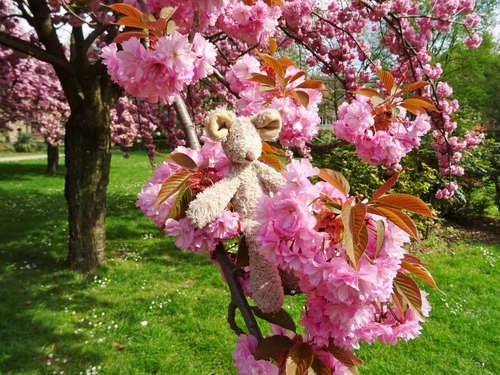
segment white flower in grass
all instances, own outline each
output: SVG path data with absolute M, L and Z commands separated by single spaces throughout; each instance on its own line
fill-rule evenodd
M 146 321 L 142 321 L 140 324 L 143 326 L 147 326 L 148 324 L 148 322 Z

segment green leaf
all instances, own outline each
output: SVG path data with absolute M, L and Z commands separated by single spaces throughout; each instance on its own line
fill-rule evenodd
M 274 313 L 265 313 L 260 310 L 257 306 L 251 306 L 253 313 L 258 317 L 268 322 L 289 330 L 296 333 L 296 327 L 295 323 L 290 315 L 282 307 L 278 312 Z
M 356 366 L 362 364 L 362 360 L 357 357 L 353 352 L 346 350 L 332 343 L 328 347 L 329 352 L 339 361 L 351 371 L 354 375 L 359 375 L 359 373 Z
M 167 24 L 166 30 L 165 33 L 167 35 L 169 35 L 174 31 L 178 29 L 179 29 L 173 20 L 169 20 Z
M 422 312 L 422 302 L 421 293 L 419 288 L 415 281 L 410 277 L 400 272 L 398 272 L 393 282 L 394 287 L 403 299 L 403 302 L 409 306 L 413 310 L 423 319 L 424 319 Z
M 170 176 L 164 181 L 161 187 L 159 192 L 155 203 L 155 207 L 161 204 L 171 196 L 187 185 L 189 179 L 192 175 L 192 173 L 188 171 L 181 171 Z
M 248 248 L 245 236 L 243 236 L 240 241 L 237 254 L 236 263 L 234 267 L 234 271 L 236 271 L 240 269 L 242 269 L 249 265 L 249 261 Z
M 166 20 L 169 20 L 178 7 L 165 7 L 160 10 L 159 17 Z
M 405 209 L 412 212 L 431 218 L 433 217 L 431 212 L 424 202 L 418 198 L 408 194 L 393 194 L 380 197 L 373 203 L 378 202 L 387 204 L 397 208 Z
M 287 352 L 294 345 L 291 339 L 285 336 L 281 335 L 274 335 L 265 338 L 260 342 L 253 355 L 256 360 L 267 360 L 278 356 L 283 353 Z
M 347 180 L 341 173 L 328 169 L 320 169 L 320 173 L 318 175 L 319 178 L 333 186 L 347 197 L 350 190 L 350 186 Z
M 376 235 L 377 237 L 377 243 L 376 247 L 375 258 L 377 257 L 380 250 L 383 244 L 385 235 L 385 226 L 383 221 L 382 220 L 378 220 L 376 221 L 377 231 Z
M 197 167 L 198 168 L 196 163 L 191 157 L 186 154 L 179 152 L 177 153 L 168 154 L 167 158 L 179 166 L 188 169 L 193 170 L 197 170 Z
M 175 200 L 171 210 L 169 214 L 168 218 L 171 218 L 175 220 L 179 220 L 185 217 L 187 209 L 188 209 L 189 205 L 192 200 L 192 194 L 191 190 L 189 186 L 184 186 L 179 192 Z
M 286 370 L 286 375 L 304 375 L 310 367 L 312 363 L 314 358 L 314 354 L 311 346 L 307 343 L 297 343 L 290 349 L 287 355 L 285 364 Z

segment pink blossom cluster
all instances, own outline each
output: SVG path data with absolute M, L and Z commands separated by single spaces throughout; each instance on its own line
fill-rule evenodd
M 191 44 L 187 36 L 175 31 L 167 36 L 161 37 L 154 45 L 154 49 L 146 49 L 139 39 L 134 37 L 122 43 L 120 51 L 117 45 L 113 43 L 103 48 L 101 55 L 112 79 L 121 86 L 130 94 L 153 103 L 159 100 L 164 103 L 172 103 L 176 97 L 185 87 L 212 73 L 216 57 L 216 50 L 214 45 L 209 42 L 200 34 L 196 33 Z
M 365 220 L 368 227 L 368 246 L 356 269 L 348 260 L 344 244 L 339 241 L 343 228 L 340 215 L 335 213 L 324 204 L 324 196 L 340 204 L 354 201 L 355 197 L 348 197 L 326 182 L 311 183 L 310 178 L 320 171 L 313 167 L 307 159 L 300 161 L 293 160 L 282 173 L 287 181 L 273 197 L 261 197 L 257 205 L 255 219 L 261 224 L 256 234 L 261 253 L 283 270 L 291 272 L 298 278 L 300 290 L 307 295 L 306 308 L 300 323 L 305 327 L 306 336 L 309 341 L 321 347 L 328 346 L 331 339 L 337 345 L 348 350 L 357 349 L 360 341 L 371 343 L 377 340 L 394 345 L 399 337 L 404 340 L 413 339 L 420 334 L 422 319 L 413 310 L 409 310 L 402 316 L 392 301 L 393 281 L 401 269 L 401 262 L 406 253 L 402 245 L 410 241 L 408 234 L 384 218 L 367 214 Z M 377 249 L 377 221 L 382 222 L 385 229 L 382 245 Z M 425 317 L 431 309 L 422 292 L 423 307 L 422 312 Z
M 187 218 L 174 219 L 169 217 L 178 193 L 174 194 L 161 204 L 156 206 L 155 203 L 159 192 L 166 179 L 176 173 L 187 170 L 168 159 L 168 161 L 159 164 L 153 175 L 139 193 L 136 205 L 141 208 L 144 215 L 150 218 L 163 229 L 167 237 L 175 236 L 175 243 L 178 248 L 202 253 L 213 250 L 220 241 L 225 241 L 239 236 L 243 228 L 237 213 L 224 211 L 211 223 L 200 229 L 194 228 Z M 197 193 L 207 188 L 206 181 L 216 182 L 223 178 L 229 171 L 229 162 L 222 149 L 220 143 L 213 143 L 208 139 L 204 139 L 204 144 L 200 151 L 197 151 L 180 146 L 175 149 L 173 154 L 181 153 L 190 157 L 198 167 L 197 171 L 189 178 L 189 185 L 193 199 Z
M 249 115 L 253 113 L 257 113 L 266 108 L 276 109 L 280 112 L 282 119 L 282 129 L 279 136 L 280 143 L 285 146 L 292 147 L 297 147 L 304 150 L 306 143 L 310 141 L 319 131 L 319 124 L 321 120 L 318 114 L 319 108 L 318 106 L 322 99 L 322 93 L 318 90 L 303 89 L 309 96 L 309 102 L 306 108 L 296 99 L 290 95 L 282 95 L 270 94 L 259 89 L 259 85 L 248 80 L 252 73 L 257 73 L 268 75 L 255 57 L 249 55 L 245 55 L 232 66 L 226 73 L 226 78 L 232 90 L 239 93 L 240 98 L 236 102 L 239 115 Z M 296 67 L 291 66 L 287 68 L 286 75 L 291 77 L 298 71 Z M 303 77 L 294 82 L 287 90 L 292 89 L 304 81 Z
M 440 112 L 432 114 L 433 119 L 433 123 L 436 129 L 432 132 L 433 140 L 431 145 L 435 151 L 435 155 L 438 161 L 439 169 L 441 174 L 448 177 L 455 176 L 462 176 L 464 173 L 464 168 L 458 164 L 462 160 L 464 150 L 473 150 L 479 145 L 484 137 L 484 133 L 474 130 L 468 131 L 464 137 L 452 136 L 457 127 L 457 121 L 451 116 L 458 111 L 459 106 L 457 100 L 450 100 L 446 98 L 452 94 L 452 88 L 446 83 L 438 83 L 436 90 L 436 95 L 441 99 L 438 105 Z M 448 182 L 443 189 L 439 189 L 434 196 L 439 199 L 448 199 L 452 197 L 457 188 L 456 183 Z
M 257 340 L 254 336 L 242 334 L 236 339 L 236 346 L 233 352 L 234 363 L 239 375 L 252 375 L 256 374 L 277 375 L 285 375 L 284 371 L 280 372 L 280 368 L 276 365 L 268 361 L 255 359 L 254 354 L 258 345 Z M 325 364 L 331 372 L 337 375 L 352 375 L 352 372 L 339 361 L 328 351 L 312 343 L 311 347 L 315 356 Z M 275 335 L 282 335 L 296 341 L 295 335 L 289 331 L 278 326 L 271 324 L 271 332 Z M 287 368 L 280 363 L 281 368 Z
M 333 128 L 336 136 L 356 146 L 356 155 L 363 161 L 373 165 L 382 164 L 391 168 L 399 168 L 400 160 L 412 149 L 420 145 L 420 138 L 426 134 L 431 127 L 427 114 L 418 114 L 413 122 L 406 118 L 406 109 L 399 107 L 399 115 L 391 117 L 389 123 L 379 124 L 374 115 L 375 109 L 370 98 L 358 95 L 349 103 L 345 102 L 339 107 L 338 120 L 333 122 Z
M 257 0 L 252 6 L 239 1 L 230 2 L 224 10 L 215 25 L 222 30 L 229 36 L 240 40 L 250 46 L 267 42 L 268 38 L 274 36 L 276 32 L 278 24 L 278 20 L 282 13 L 280 6 L 269 6 L 262 0 Z

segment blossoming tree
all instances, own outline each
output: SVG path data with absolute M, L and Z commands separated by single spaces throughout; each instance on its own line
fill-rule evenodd
M 75 265 L 97 240 L 102 247 L 104 211 L 95 209 L 95 202 L 103 202 L 109 167 L 109 116 L 111 104 L 119 96 L 109 77 L 133 96 L 168 107 L 174 105 L 181 123 L 189 125 L 189 108 L 194 122 L 200 125 L 209 109 L 225 105 L 246 116 L 267 108 L 279 110 L 284 124 L 278 140 L 285 150 L 264 144 L 263 160 L 281 170 L 286 182 L 272 196 L 260 198 L 255 210 L 255 220 L 260 224 L 256 239 L 264 256 L 282 271 L 282 281 L 275 286 L 291 294 L 301 292 L 307 296 L 300 329 L 284 310 L 263 313 L 258 307 L 250 307 L 245 296 L 253 295 L 247 280 L 253 275 L 245 259 L 246 248 L 235 213 L 226 211 L 205 227 L 196 229 L 184 218 L 186 206 L 197 194 L 226 176 L 228 163 L 220 147 L 205 138 L 201 147 L 191 131 L 186 134 L 190 148 L 179 146 L 157 169 L 140 193 L 138 203 L 145 215 L 152 218 L 183 249 L 206 253 L 218 264 L 231 290 L 230 318 L 238 307 L 249 330 L 245 333 L 230 319 L 231 326 L 239 335 L 234 355 L 239 374 L 328 374 L 355 373 L 360 360 L 353 354 L 360 341 L 396 343 L 398 339 L 414 339 L 430 309 L 424 294 L 409 273 L 436 287 L 433 279 L 418 259 L 406 253 L 402 246 L 412 238 L 419 240 L 416 226 L 404 210 L 431 217 L 427 206 L 417 198 L 402 194 L 386 194 L 399 177 L 402 157 L 419 145 L 422 138 L 431 135 L 442 173 L 450 177 L 449 184 L 435 194 L 442 198 L 452 196 L 455 187 L 450 178 L 463 172 L 459 165 L 462 150 L 476 146 L 482 136 L 471 132 L 462 138 L 453 135 L 458 102 L 450 99 L 451 87 L 440 80 L 441 66 L 433 63 L 429 48 L 437 34 L 446 32 L 456 23 L 466 30 L 465 46 L 475 49 L 482 40 L 474 31 L 480 19 L 473 11 L 474 0 L 420 3 L 408 0 L 354 0 L 350 2 L 305 0 L 154 0 L 120 3 L 27 0 L 15 2 L 20 15 L 33 26 L 44 49 L 8 32 L 0 31 L 0 44 L 30 53 L 54 66 L 72 111 L 66 129 L 66 145 L 70 149 L 66 190 L 70 209 L 70 243 L 77 247 L 72 256 Z M 291 147 L 307 157 L 311 138 L 319 131 L 318 107 L 327 88 L 321 81 L 308 76 L 287 55 L 286 48 L 295 43 L 308 52 L 307 64 L 326 76 L 336 77 L 346 93 L 332 125 L 337 137 L 355 145 L 358 158 L 373 165 L 384 164 L 396 173 L 370 198 L 350 194 L 349 183 L 336 171 L 315 169 L 307 159 L 293 161 Z M 72 43 L 68 59 L 54 27 L 64 21 L 72 25 Z M 390 55 L 391 66 L 383 66 L 371 54 L 373 34 Z M 254 315 L 271 322 L 273 335 L 263 338 Z M 107 75 L 97 60 L 95 48 L 100 48 Z M 78 186 L 95 186 L 80 193 Z M 76 242 L 82 232 L 88 241 Z M 235 253 L 225 242 L 238 245 Z M 92 27 L 89 32 L 81 26 L 85 23 Z
M 433 217 L 421 199 L 404 194 L 387 194 L 402 172 L 401 159 L 427 135 L 431 135 L 442 174 L 449 176 L 462 174 L 460 150 L 475 147 L 483 136 L 470 131 L 462 140 L 453 135 L 458 102 L 448 99 L 453 91 L 445 82 L 439 82 L 441 67 L 433 63 L 428 48 L 436 32 L 446 32 L 457 22 L 469 33 L 464 42 L 467 47 L 476 48 L 482 39 L 472 31 L 479 21 L 473 1 L 431 2 L 427 6 L 406 0 L 336 2 L 262 0 L 185 2 L 151 0 L 139 6 L 115 4 L 108 7 L 123 16 L 116 23 L 131 28 L 117 36 L 101 55 L 111 77 L 131 94 L 152 102 L 172 104 L 188 89 L 200 83 L 217 88 L 207 106 L 223 102 L 244 117 L 268 108 L 279 110 L 284 125 L 278 139 L 283 149 L 264 144 L 262 160 L 280 170 L 286 181 L 273 195 L 259 197 L 254 218 L 259 224 L 256 237 L 260 253 L 279 268 L 282 279 L 269 281 L 289 294 L 304 293 L 307 297 L 299 328 L 284 310 L 268 311 L 249 305 L 245 297 L 252 297 L 246 242 L 241 236 L 241 225 L 236 212 L 224 211 L 210 224 L 196 229 L 186 217 L 186 209 L 195 196 L 226 176 L 229 163 L 220 146 L 205 137 L 201 148 L 177 147 L 157 169 L 140 193 L 137 205 L 182 249 L 209 254 L 209 258 L 218 264 L 231 290 L 229 324 L 240 335 L 234 352 L 235 366 L 240 374 L 353 374 L 360 361 L 354 354 L 360 341 L 371 343 L 377 340 L 392 344 L 419 336 L 421 323 L 431 310 L 423 293 L 410 274 L 436 288 L 435 282 L 420 260 L 404 251 L 403 244 L 419 239 L 416 226 L 404 210 Z M 307 64 L 339 80 L 347 93 L 332 125 L 337 137 L 355 145 L 358 158 L 373 165 L 384 165 L 396 172 L 370 199 L 350 193 L 349 183 L 336 171 L 315 169 L 307 158 L 295 160 L 289 148 L 297 148 L 304 157 L 308 155 L 309 142 L 319 129 L 318 106 L 327 87 L 319 80 L 311 79 L 286 56 L 286 47 L 296 42 L 308 51 Z M 393 56 L 391 70 L 383 70 L 380 62 L 371 59 L 367 32 L 378 33 L 381 42 Z M 262 337 L 254 315 L 271 323 L 272 336 Z M 234 321 L 234 309 L 240 309 L 248 329 L 246 334 Z M 444 199 L 453 195 L 455 185 L 451 181 L 435 195 Z M 187 93 L 190 99 L 203 104 L 202 91 Z M 194 114 L 198 124 L 206 114 L 201 105 Z

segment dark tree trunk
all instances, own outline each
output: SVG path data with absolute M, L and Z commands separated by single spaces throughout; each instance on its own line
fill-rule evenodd
M 47 165 L 46 174 L 51 175 L 58 175 L 59 173 L 59 150 L 58 146 L 53 146 L 49 144 L 47 144 Z
M 73 111 L 66 125 L 65 147 L 66 151 L 65 162 L 67 169 L 65 188 L 65 195 L 68 203 L 69 217 L 69 247 L 68 262 L 71 269 L 83 272 L 92 272 L 97 268 L 106 264 L 105 248 L 106 191 L 109 180 L 110 163 L 111 159 L 110 146 L 110 135 L 109 110 L 102 107 L 96 109 L 96 101 L 90 104 L 82 100 L 81 107 Z

